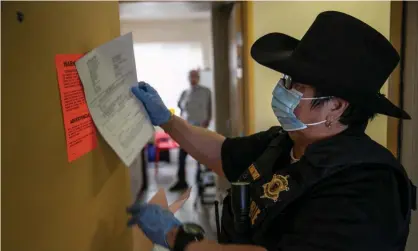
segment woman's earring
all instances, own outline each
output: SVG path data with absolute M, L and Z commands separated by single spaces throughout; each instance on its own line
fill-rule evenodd
M 332 122 L 331 121 L 327 121 L 326 120 L 325 125 L 327 128 L 331 128 Z

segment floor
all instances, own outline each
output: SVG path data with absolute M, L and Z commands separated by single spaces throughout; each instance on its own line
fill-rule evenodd
M 181 209 L 174 214 L 182 222 L 191 222 L 196 223 L 203 227 L 206 234 L 206 238 L 213 240 L 216 240 L 216 232 L 215 209 L 214 205 L 205 205 L 203 206 L 198 203 L 198 207 L 194 208 L 194 203 L 197 196 L 197 191 L 195 179 L 196 171 L 196 161 L 189 157 L 188 156 L 186 169 L 187 181 L 192 188 L 190 198 L 185 203 Z M 168 191 L 171 185 L 176 182 L 177 172 L 177 152 L 170 153 L 172 162 L 168 164 L 163 162 L 159 164 L 159 171 L 157 176 L 155 176 L 153 163 L 149 163 L 148 170 L 149 187 L 142 199 L 146 201 L 153 197 L 159 188 L 164 188 L 165 192 L 166 192 L 168 204 L 170 204 L 176 200 L 182 193 L 172 192 Z M 152 250 L 152 245 L 137 228 L 134 232 L 134 251 Z M 208 193 L 215 193 L 216 189 L 208 189 Z

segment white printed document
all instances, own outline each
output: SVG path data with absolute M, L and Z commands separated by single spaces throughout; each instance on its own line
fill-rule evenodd
M 154 129 L 141 102 L 134 97 L 131 91 L 131 87 L 137 83 L 137 78 L 133 47 L 132 32 L 123 36 L 117 38 L 93 50 L 77 61 L 76 66 L 80 79 L 83 85 L 88 107 L 93 120 L 98 130 L 106 141 L 113 149 L 124 163 L 128 168 L 140 154 L 142 149 L 153 135 Z

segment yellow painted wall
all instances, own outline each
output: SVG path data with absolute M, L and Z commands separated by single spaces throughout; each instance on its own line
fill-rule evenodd
M 94 151 L 85 155 L 70 164 L 67 160 L 65 136 L 54 58 L 56 54 L 84 53 L 120 35 L 118 2 L 2 2 L 1 18 L 2 48 L 1 61 L 2 87 L 2 164 L 2 250 L 7 251 L 131 251 L 133 246 L 132 231 L 126 225 L 127 218 L 126 207 L 131 201 L 130 188 L 127 169 L 108 145 L 99 137 L 99 145 Z M 24 16 L 23 22 L 18 22 L 16 14 L 19 10 Z
M 303 36 L 318 14 L 323 11 L 330 10 L 341 11 L 354 16 L 369 24 L 380 32 L 389 39 L 390 23 L 390 2 L 300 2 L 296 1 L 288 2 L 281 1 L 269 2 L 255 1 L 249 6 L 252 6 L 252 21 L 253 37 L 252 42 L 262 35 L 271 32 L 280 32 L 288 34 L 299 39 Z M 271 93 L 281 74 L 268 69 L 252 61 L 254 64 L 254 80 L 249 82 L 253 84 L 254 114 L 255 131 L 264 130 L 278 123 L 272 111 L 270 111 Z M 386 146 L 387 138 L 387 117 L 382 115 L 376 117 L 374 121 L 368 127 L 367 132 L 370 136 L 382 145 Z M 387 94 L 387 84 L 383 88 L 382 93 Z

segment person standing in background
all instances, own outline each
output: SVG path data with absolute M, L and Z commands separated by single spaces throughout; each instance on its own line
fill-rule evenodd
M 183 91 L 178 102 L 178 106 L 181 112 L 181 116 L 191 124 L 205 128 L 209 126 L 211 120 L 212 112 L 211 92 L 209 88 L 199 85 L 200 77 L 199 70 L 191 70 L 189 73 L 190 88 Z M 186 180 L 186 173 L 185 168 L 186 164 L 186 160 L 188 153 L 184 149 L 180 148 L 179 155 L 179 162 L 178 171 L 178 179 L 177 183 L 173 185 L 170 189 L 170 191 L 178 191 L 186 189 L 189 187 Z M 197 163 L 197 167 L 200 168 L 200 163 Z

